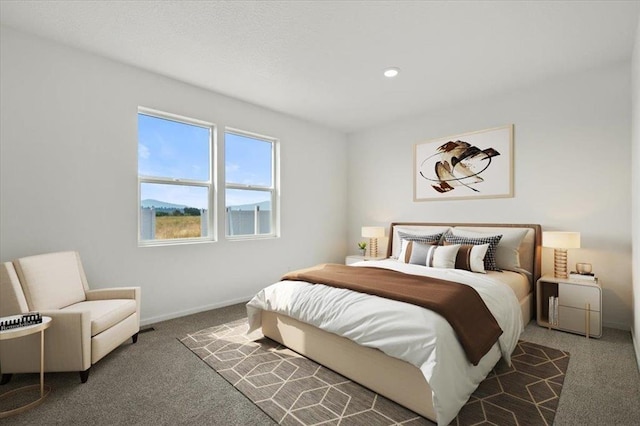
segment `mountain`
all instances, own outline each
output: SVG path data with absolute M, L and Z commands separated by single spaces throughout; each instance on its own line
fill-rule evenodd
M 146 199 L 141 201 L 141 207 L 145 208 L 149 208 L 153 207 L 157 209 L 181 210 L 189 206 L 175 204 L 161 201 L 153 199 Z

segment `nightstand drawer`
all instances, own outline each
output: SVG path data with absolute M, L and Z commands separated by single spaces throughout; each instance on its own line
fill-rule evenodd
M 594 286 L 590 286 L 582 284 L 563 283 L 559 283 L 558 296 L 558 304 L 561 306 L 582 309 L 586 309 L 586 304 L 590 304 L 590 311 L 601 311 L 600 305 L 601 295 L 600 288 Z
M 582 334 L 586 334 L 586 318 L 587 312 L 583 309 L 579 309 L 563 306 L 559 306 L 558 310 L 559 328 L 563 330 L 569 331 Z M 601 336 L 600 319 L 600 312 L 589 311 L 590 324 L 589 335 L 596 337 Z

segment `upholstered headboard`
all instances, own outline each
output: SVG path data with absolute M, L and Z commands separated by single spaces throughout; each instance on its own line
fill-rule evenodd
M 474 233 L 490 235 L 504 235 L 497 247 L 505 253 L 515 253 L 519 258 L 519 268 L 512 268 L 528 275 L 532 284 L 536 282 L 541 276 L 541 226 L 537 224 L 501 224 L 457 223 L 433 223 L 400 222 L 390 224 L 389 241 L 387 248 L 387 257 L 397 257 L 400 251 L 401 244 L 398 231 L 416 235 L 425 235 L 443 233 L 450 231 L 460 233 Z

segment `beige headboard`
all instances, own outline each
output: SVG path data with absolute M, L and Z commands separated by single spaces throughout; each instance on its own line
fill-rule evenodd
M 474 230 L 479 227 L 478 231 L 499 234 L 500 228 L 515 229 L 524 229 L 527 231 L 523 240 L 519 247 L 520 265 L 530 276 L 532 284 L 536 282 L 541 276 L 541 241 L 542 233 L 541 226 L 537 224 L 497 224 L 475 223 L 435 223 L 413 222 L 399 222 L 395 223 L 391 223 L 389 234 L 389 241 L 387 247 L 387 257 L 393 257 L 398 255 L 400 244 L 400 240 L 397 231 L 401 230 L 408 233 L 429 234 L 444 232 L 451 228 L 463 228 L 469 230 Z

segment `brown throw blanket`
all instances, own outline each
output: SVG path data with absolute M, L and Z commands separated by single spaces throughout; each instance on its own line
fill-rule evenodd
M 462 284 L 429 277 L 407 274 L 395 271 L 372 267 L 355 267 L 337 264 L 323 264 L 312 268 L 289 272 L 282 279 L 317 283 L 383 297 L 409 303 L 429 309 L 443 316 L 454 329 L 469 360 L 473 365 L 477 365 L 480 360 L 490 349 L 503 332 L 479 295 L 472 287 Z

